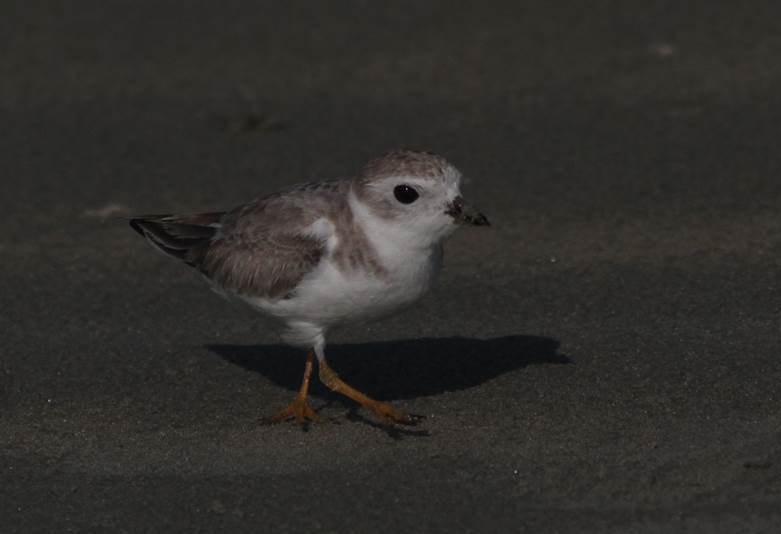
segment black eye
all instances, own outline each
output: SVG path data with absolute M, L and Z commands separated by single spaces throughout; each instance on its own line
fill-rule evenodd
M 404 204 L 409 204 L 415 201 L 419 196 L 418 192 L 413 188 L 407 185 L 399 185 L 394 188 L 394 195 L 398 201 Z

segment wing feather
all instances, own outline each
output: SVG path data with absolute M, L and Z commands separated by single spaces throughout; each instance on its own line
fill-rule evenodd
M 186 215 L 153 215 L 130 218 L 130 225 L 160 251 L 179 259 L 197 269 L 222 289 L 233 294 L 273 299 L 290 297 L 305 275 L 316 268 L 326 252 L 327 236 L 311 231 L 315 222 L 324 217 L 332 217 L 347 208 L 347 194 L 350 184 L 344 180 L 299 185 L 290 190 L 257 200 L 229 211 Z
M 325 182 L 321 184 L 306 184 L 282 194 L 273 195 L 240 207 L 228 213 L 223 219 L 219 233 L 210 245 L 198 267 L 204 274 L 224 289 L 235 294 L 275 299 L 289 297 L 303 278 L 318 265 L 326 252 L 326 237 L 311 233 L 312 225 L 320 218 L 327 216 L 346 204 L 346 185 L 338 182 Z

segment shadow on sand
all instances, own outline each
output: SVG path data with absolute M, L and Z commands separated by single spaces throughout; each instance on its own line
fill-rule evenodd
M 530 365 L 571 363 L 568 357 L 557 352 L 560 343 L 551 338 L 530 336 L 508 336 L 484 340 L 458 337 L 431 338 L 360 344 L 328 345 L 326 352 L 329 363 L 347 383 L 379 400 L 386 401 L 432 395 L 471 388 L 498 376 Z M 304 364 L 304 352 L 282 345 L 208 345 L 208 349 L 228 361 L 260 374 L 277 384 L 293 391 L 299 387 Z M 311 394 L 321 398 L 333 398 L 316 379 Z

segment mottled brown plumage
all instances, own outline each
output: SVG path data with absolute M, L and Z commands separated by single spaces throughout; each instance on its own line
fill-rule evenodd
M 274 194 L 238 207 L 228 212 L 188 215 L 163 215 L 138 217 L 131 220 L 131 225 L 159 249 L 195 267 L 221 289 L 236 295 L 276 299 L 288 297 L 304 276 L 319 263 L 325 251 L 325 242 L 305 231 L 323 216 L 334 223 L 338 241 L 332 257 L 345 271 L 361 269 L 382 276 L 383 270 L 364 234 L 355 222 L 347 201 L 351 181 L 343 180 L 299 185 L 287 191 Z

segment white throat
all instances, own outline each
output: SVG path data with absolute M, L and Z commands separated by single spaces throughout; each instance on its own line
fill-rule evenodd
M 433 252 L 438 246 L 439 242 L 433 242 L 428 235 L 420 235 L 416 228 L 397 223 L 379 216 L 375 213 L 351 191 L 348 198 L 348 202 L 357 223 L 361 228 L 378 255 L 383 265 L 388 268 L 424 257 Z

